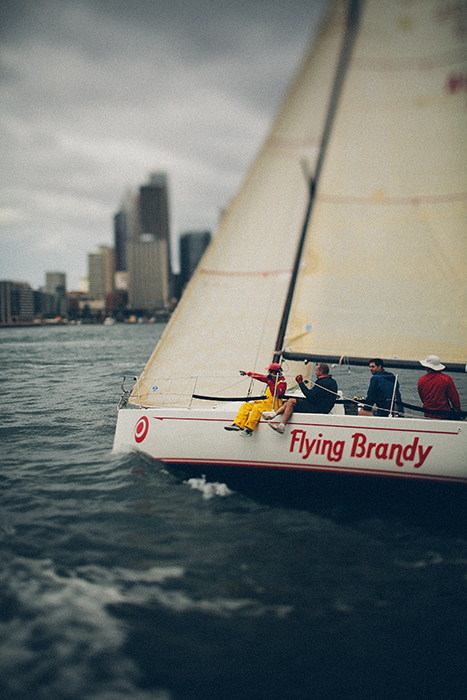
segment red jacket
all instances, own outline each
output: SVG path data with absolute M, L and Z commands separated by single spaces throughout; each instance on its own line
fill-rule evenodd
M 279 375 L 277 382 L 277 388 L 275 389 L 276 385 L 275 378 L 269 379 L 267 375 L 260 374 L 249 372 L 247 374 L 253 378 L 259 381 L 266 383 L 268 386 L 272 396 L 274 397 L 274 393 L 276 390 L 276 397 L 283 397 L 286 391 L 287 384 L 283 375 Z
M 429 370 L 426 374 L 419 379 L 418 386 L 418 391 L 423 404 L 423 408 L 427 409 L 445 411 L 449 412 L 453 408 L 458 411 L 461 411 L 460 397 L 451 377 L 441 372 Z M 426 417 L 437 418 L 448 418 L 447 414 L 424 413 Z

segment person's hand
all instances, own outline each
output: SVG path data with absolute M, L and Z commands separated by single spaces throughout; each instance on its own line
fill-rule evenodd
M 372 410 L 369 411 L 362 408 L 358 410 L 358 415 L 361 416 L 372 416 L 374 415 Z
M 246 372 L 241 370 L 240 369 L 239 373 L 241 376 L 245 376 L 246 374 Z
M 296 382 L 299 383 L 303 382 L 303 376 L 300 374 L 298 374 L 295 379 L 296 379 Z

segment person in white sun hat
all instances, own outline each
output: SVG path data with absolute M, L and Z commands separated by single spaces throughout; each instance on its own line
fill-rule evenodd
M 426 418 L 448 419 L 455 418 L 455 412 L 461 412 L 460 397 L 453 381 L 450 376 L 441 371 L 446 368 L 440 361 L 439 357 L 435 355 L 430 355 L 424 360 L 420 360 L 420 364 L 427 369 L 427 373 L 419 379 L 418 386 L 418 392 L 423 404 Z

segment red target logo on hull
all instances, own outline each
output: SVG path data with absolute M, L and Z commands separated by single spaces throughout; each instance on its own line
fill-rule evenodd
M 138 421 L 135 427 L 134 433 L 135 441 L 140 444 L 145 438 L 148 432 L 149 426 L 149 421 L 147 417 L 143 415 Z

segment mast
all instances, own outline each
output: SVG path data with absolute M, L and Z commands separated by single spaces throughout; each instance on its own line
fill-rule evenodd
M 311 216 L 316 192 L 334 120 L 337 110 L 340 96 L 347 72 L 355 39 L 358 29 L 361 11 L 364 0 L 350 0 L 346 21 L 346 28 L 332 91 L 314 176 L 309 179 L 309 200 L 295 258 L 291 279 L 281 319 L 273 357 L 273 362 L 279 362 L 282 352 L 284 339 L 290 312 L 301 260 L 302 253 Z

